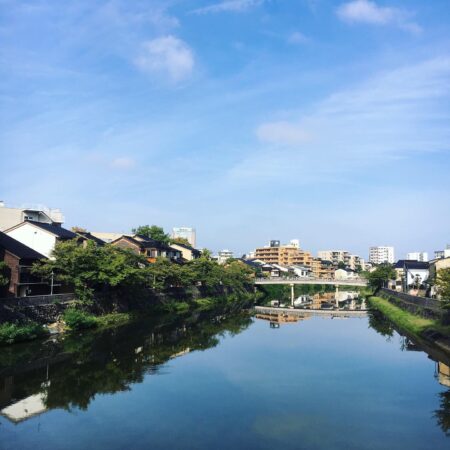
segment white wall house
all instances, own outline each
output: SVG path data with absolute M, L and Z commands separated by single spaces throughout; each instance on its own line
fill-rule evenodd
M 25 221 L 3 232 L 8 235 L 31 248 L 41 254 L 51 259 L 51 255 L 57 242 L 77 238 L 76 234 L 59 226 L 50 224 L 29 221 Z
M 335 272 L 335 279 L 340 280 L 347 280 L 357 278 L 357 273 L 352 270 L 341 269 L 337 269 Z

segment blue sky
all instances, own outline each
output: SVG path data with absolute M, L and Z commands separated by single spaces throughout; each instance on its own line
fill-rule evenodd
M 0 0 L 0 37 L 1 77 L 0 142 L 2 169 L 0 195 L 8 204 L 40 203 L 63 209 L 67 226 L 78 225 L 96 231 L 125 231 L 138 224 L 197 227 L 199 245 L 216 250 L 227 247 L 242 253 L 273 239 L 299 238 L 303 248 L 313 251 L 340 247 L 365 256 L 370 245 L 394 245 L 398 258 L 408 251 L 433 251 L 450 242 L 450 9 L 449 0 L 374 0 L 240 0 L 210 1 L 42 0 L 24 1 Z

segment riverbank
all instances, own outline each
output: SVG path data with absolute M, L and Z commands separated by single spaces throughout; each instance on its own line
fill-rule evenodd
M 207 297 L 183 299 L 169 297 L 158 303 L 149 303 L 136 309 L 125 311 L 116 311 L 105 313 L 99 313 L 95 305 L 74 301 L 68 308 L 63 311 L 55 322 L 37 323 L 31 320 L 15 322 L 7 322 L 0 325 L 0 346 L 8 346 L 13 344 L 47 338 L 51 335 L 77 333 L 92 329 L 102 330 L 126 325 L 138 320 L 155 319 L 169 314 L 182 317 L 192 314 L 219 309 L 226 312 L 237 312 L 254 304 L 259 295 L 248 291 L 241 291 Z
M 424 318 L 404 310 L 399 307 L 394 305 L 384 298 L 373 296 L 369 296 L 368 301 L 371 308 L 380 312 L 386 317 L 402 332 L 419 341 L 424 341 L 437 346 L 441 349 L 450 354 L 450 326 L 444 326 L 437 320 Z

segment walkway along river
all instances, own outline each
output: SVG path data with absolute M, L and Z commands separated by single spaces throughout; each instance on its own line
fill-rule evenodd
M 30 449 L 181 449 L 381 449 L 447 449 L 450 443 L 450 360 L 438 351 L 427 354 L 408 339 L 398 334 L 386 320 L 374 315 L 341 319 L 326 317 L 295 317 L 291 320 L 279 319 L 277 327 L 271 326 L 274 320 L 257 319 L 243 313 L 231 316 L 216 314 L 195 315 L 182 320 L 164 319 L 157 323 L 140 322 L 112 330 L 63 337 L 43 343 L 36 342 L 2 349 L 0 356 L 0 448 L 7 450 Z

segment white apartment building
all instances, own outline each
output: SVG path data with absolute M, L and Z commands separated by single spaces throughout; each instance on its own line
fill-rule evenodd
M 395 260 L 394 253 L 394 247 L 390 246 L 374 246 L 369 248 L 369 262 L 374 264 L 378 264 L 387 263 L 393 264 Z
M 41 205 L 21 207 L 7 207 L 4 202 L 0 200 L 0 231 L 3 231 L 27 220 L 43 223 L 60 225 L 65 221 L 60 209 L 51 209 Z
M 187 240 L 190 244 L 192 247 L 196 248 L 196 231 L 194 228 L 188 227 L 174 227 L 172 231 L 172 237 L 175 238 L 183 238 Z
M 428 253 L 426 252 L 409 252 L 411 253 L 407 253 L 406 259 L 409 260 L 424 262 L 428 262 Z
M 234 252 L 227 249 L 225 249 L 223 250 L 218 252 L 218 255 L 217 260 L 219 264 L 225 264 L 228 259 L 233 258 L 234 258 Z

